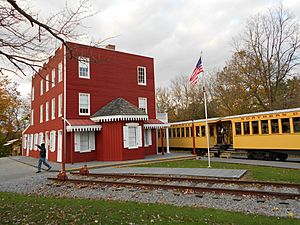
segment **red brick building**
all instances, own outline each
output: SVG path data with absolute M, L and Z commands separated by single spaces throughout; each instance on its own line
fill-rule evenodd
M 127 160 L 143 158 L 147 155 L 156 154 L 156 134 L 155 129 L 166 126 L 156 119 L 155 98 L 154 67 L 153 58 L 136 55 L 115 51 L 114 46 L 107 48 L 97 48 L 68 42 L 68 47 L 60 47 L 39 72 L 32 77 L 31 125 L 23 132 L 23 155 L 39 157 L 39 152 L 34 144 L 46 143 L 48 161 L 62 162 L 62 153 L 68 163 L 97 160 L 102 161 Z

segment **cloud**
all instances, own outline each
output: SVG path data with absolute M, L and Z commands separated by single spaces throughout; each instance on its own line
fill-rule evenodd
M 122 51 L 149 56 L 155 58 L 155 64 L 156 86 L 168 86 L 173 77 L 183 74 L 189 76 L 197 61 L 201 51 L 203 52 L 203 60 L 205 71 L 209 72 L 217 68 L 222 68 L 233 52 L 232 39 L 242 33 L 247 19 L 251 16 L 263 11 L 271 7 L 279 4 L 279 1 L 271 0 L 226 0 L 222 1 L 216 0 L 204 1 L 192 0 L 104 0 L 101 1 L 93 0 L 91 5 L 95 11 L 99 10 L 100 13 L 91 18 L 87 19 L 85 25 L 90 28 L 84 31 L 90 39 L 104 40 L 109 37 L 115 37 L 105 42 L 117 45 L 117 50 Z M 39 0 L 34 0 L 32 5 L 38 10 L 44 10 L 45 5 L 54 10 L 64 5 L 63 1 L 55 0 L 50 2 Z M 300 15 L 300 2 L 292 0 L 283 0 L 283 4 L 288 8 L 296 15 Z M 69 1 L 69 4 L 75 4 L 76 1 Z M 44 11 L 47 14 L 49 10 Z

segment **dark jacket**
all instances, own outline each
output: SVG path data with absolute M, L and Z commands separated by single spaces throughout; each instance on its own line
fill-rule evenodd
M 41 158 L 45 158 L 46 156 L 46 150 L 45 145 L 42 144 L 40 147 L 40 145 L 36 145 L 40 150 L 40 156 Z

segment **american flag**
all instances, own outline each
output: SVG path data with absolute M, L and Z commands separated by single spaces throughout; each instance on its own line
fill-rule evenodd
M 202 62 L 201 57 L 200 57 L 193 72 L 190 77 L 189 80 L 194 87 L 195 83 L 196 85 L 198 80 L 198 75 L 202 72 L 204 72 Z

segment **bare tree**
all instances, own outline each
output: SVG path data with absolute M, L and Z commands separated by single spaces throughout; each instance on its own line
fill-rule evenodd
M 0 58 L 1 62 L 0 67 L 0 72 L 2 75 L 9 71 L 18 75 L 21 74 L 26 76 L 28 69 L 36 73 L 41 68 L 43 63 L 47 60 L 51 52 L 61 43 L 67 47 L 67 41 L 76 39 L 81 35 L 76 32 L 76 27 L 80 26 L 83 19 L 92 15 L 88 6 L 88 0 L 81 0 L 76 8 L 73 9 L 66 4 L 65 8 L 56 14 L 44 19 L 36 13 L 33 13 L 29 7 L 19 5 L 16 0 L 0 0 L 0 31 L 1 35 L 0 42 Z
M 178 76 L 171 80 L 171 84 L 170 88 L 161 88 L 157 89 L 156 95 L 157 105 L 160 112 L 167 112 L 169 115 L 169 119 L 171 122 L 176 121 L 195 119 L 204 118 L 204 113 L 203 92 L 200 84 L 193 87 L 189 82 L 187 76 L 182 75 Z
M 281 101 L 280 94 L 285 82 L 295 76 L 299 76 L 300 52 L 300 28 L 298 20 L 281 5 L 279 7 L 271 9 L 266 13 L 257 15 L 249 19 L 245 30 L 241 36 L 239 41 L 236 41 L 236 52 L 239 53 L 237 60 L 233 64 L 242 76 L 243 83 L 250 96 L 254 97 L 261 109 L 270 110 L 284 107 Z

